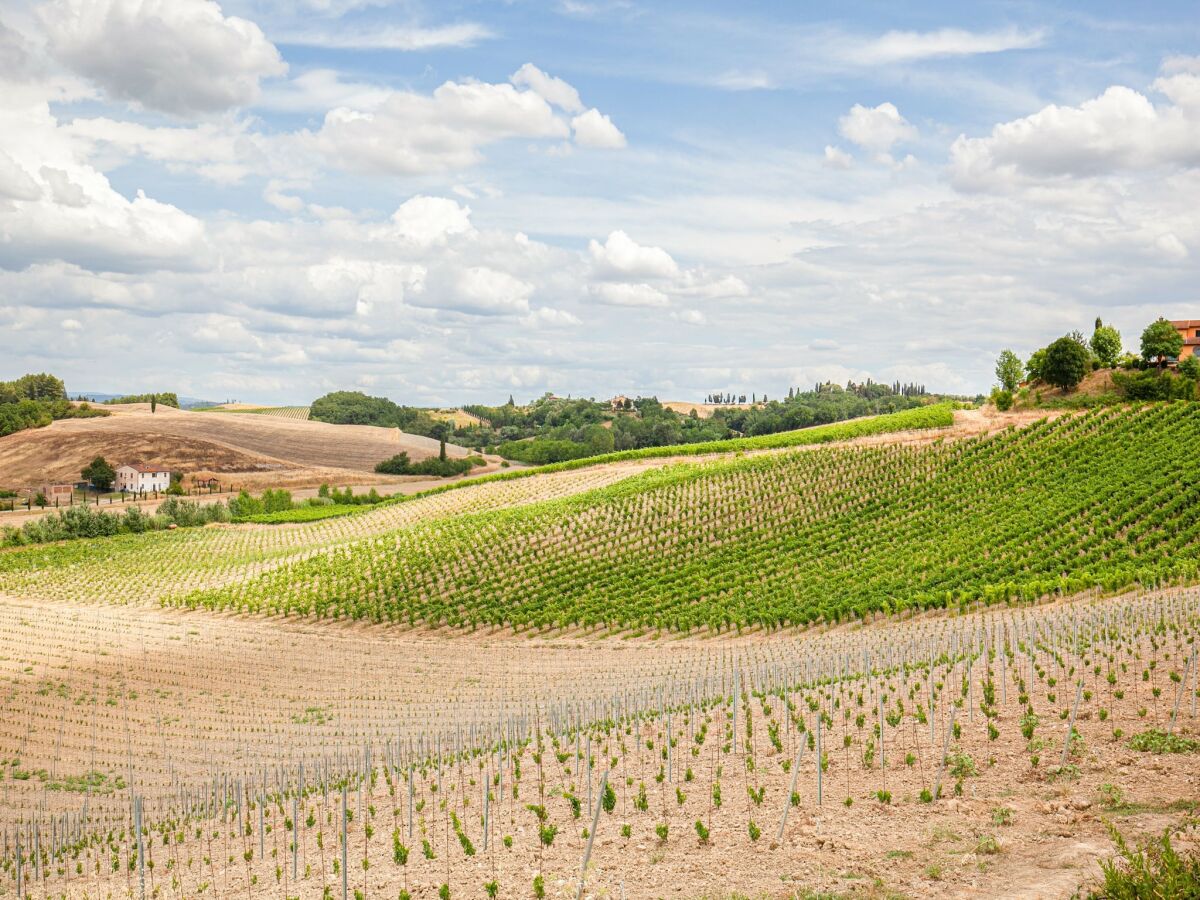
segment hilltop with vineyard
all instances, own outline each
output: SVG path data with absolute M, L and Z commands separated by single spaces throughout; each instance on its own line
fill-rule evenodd
M 550 895 L 657 897 L 671 889 L 777 895 L 780 884 L 840 896 L 964 893 L 1052 896 L 1121 885 L 1141 866 L 1157 877 L 1196 845 L 1194 768 L 1200 746 L 1196 652 L 1200 621 L 1199 406 L 1183 400 L 1073 404 L 1005 412 L 997 405 L 916 402 L 903 409 L 805 428 L 621 449 L 484 475 L 397 498 L 278 511 L 195 527 L 43 542 L 0 552 L 0 669 L 11 685 L 0 735 L 4 825 L 10 837 L 0 864 L 1 887 L 28 896 L 542 897 Z M 173 414 L 223 423 L 289 422 L 293 411 L 232 410 Z M 1152 855 L 1113 843 L 1105 822 L 1117 818 L 1121 833 L 1167 835 Z M 339 398 L 389 416 L 413 414 Z

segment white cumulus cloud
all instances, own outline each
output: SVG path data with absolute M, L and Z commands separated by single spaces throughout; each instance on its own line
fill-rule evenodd
M 532 90 L 519 90 L 512 85 L 475 82 L 445 82 L 429 96 L 407 91 L 395 91 L 373 111 L 342 107 L 330 110 L 314 140 L 331 164 L 348 170 L 379 174 L 424 174 L 465 168 L 481 161 L 481 147 L 508 138 L 566 138 L 570 132 L 566 123 L 555 115 L 548 102 Z
M 477 315 L 500 315 L 529 313 L 529 300 L 535 286 L 517 278 L 506 272 L 483 266 L 473 266 L 463 271 L 458 277 L 453 292 L 435 305 L 444 308 Z
M 576 143 L 582 146 L 607 149 L 621 149 L 627 145 L 626 137 L 608 117 L 593 108 L 571 119 L 571 125 L 574 131 Z
M 878 154 L 887 153 L 895 143 L 913 141 L 917 136 L 917 129 L 902 116 L 896 106 L 885 101 L 872 109 L 856 103 L 848 113 L 839 119 L 839 134 L 857 145 Z
M 549 75 L 531 63 L 525 63 L 510 79 L 514 85 L 528 87 L 548 102 L 570 113 L 581 113 L 585 108 L 576 89 L 562 79 Z
M 660 278 L 673 278 L 679 274 L 679 267 L 673 258 L 662 248 L 639 245 L 622 230 L 614 230 L 602 245 L 594 239 L 589 242 L 589 251 L 599 271 L 603 274 L 626 276 Z
M 1029 116 L 996 125 L 987 137 L 969 138 L 962 134 L 951 147 L 951 173 L 955 186 L 966 190 L 990 190 L 1020 183 L 1095 176 L 1160 167 L 1189 168 L 1200 166 L 1200 75 L 1185 71 L 1156 79 L 1153 88 L 1169 101 L 1157 105 L 1147 96 L 1126 86 L 1111 86 L 1100 95 L 1077 106 L 1050 105 Z
M 209 0 L 53 0 L 41 9 L 51 53 L 62 63 L 102 87 L 109 96 L 160 111 L 183 116 L 212 113 L 253 103 L 258 97 L 260 79 L 284 74 L 287 68 L 277 50 L 254 22 L 224 14 L 218 4 Z
M 391 217 L 391 227 L 386 229 L 387 235 L 401 238 L 421 247 L 444 245 L 451 236 L 468 234 L 473 231 L 470 219 L 470 208 L 447 198 L 418 195 L 409 199 L 399 206 Z

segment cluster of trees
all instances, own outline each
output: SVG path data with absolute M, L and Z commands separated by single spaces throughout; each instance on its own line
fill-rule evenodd
M 744 393 L 740 394 L 735 394 L 731 392 L 715 392 L 706 395 L 704 403 L 712 405 L 721 405 L 744 404 L 747 402 L 747 397 Z M 757 394 L 752 393 L 749 402 L 754 403 L 758 402 Z M 767 402 L 767 397 L 765 392 L 762 397 L 762 402 Z
M 103 402 L 107 405 L 116 405 L 140 403 L 150 403 L 153 411 L 160 404 L 178 409 L 180 405 L 176 392 L 159 392 L 155 393 L 132 394 L 108 399 Z
M 266 513 L 270 513 L 290 510 L 294 508 L 294 502 L 290 491 L 283 489 L 269 489 L 264 491 L 260 497 L 255 497 L 245 490 L 240 491 L 237 497 L 228 500 L 228 508 L 231 515 L 236 518 Z
M 96 409 L 85 403 L 76 407 L 68 399 L 64 384 L 58 377 L 45 373 L 24 375 L 10 382 L 0 381 L 0 437 L 27 429 L 47 426 L 53 420 L 74 417 L 108 416 L 107 411 Z
M 354 494 L 350 486 L 340 490 L 336 487 L 332 488 L 327 484 L 322 484 L 318 490 L 318 499 L 336 505 L 374 505 L 385 499 L 372 487 L 367 494 Z
M 326 394 L 312 402 L 309 418 L 333 424 L 357 424 L 399 428 L 408 433 L 433 437 L 438 436 L 439 426 L 444 424 L 433 418 L 427 411 L 411 407 L 401 406 L 386 398 L 369 396 L 361 392 L 339 391 Z
M 405 451 L 375 465 L 375 471 L 380 474 L 403 475 L 419 475 L 437 477 L 449 477 L 464 474 L 477 466 L 485 465 L 485 461 L 482 457 L 474 456 L 458 459 L 448 458 L 443 451 L 439 457 L 433 457 L 414 463 Z
M 1011 350 L 1005 349 L 998 357 L 994 373 L 1000 388 L 992 396 L 999 409 L 1008 409 L 1013 403 L 1013 394 L 1023 380 L 1040 381 L 1066 391 L 1072 391 L 1089 372 L 1101 368 L 1144 369 L 1157 366 L 1158 375 L 1132 376 L 1114 376 L 1114 382 L 1131 399 L 1158 399 L 1195 394 L 1195 382 L 1200 376 L 1200 361 L 1191 356 L 1180 363 L 1179 374 L 1191 385 L 1173 386 L 1160 383 L 1168 361 L 1178 358 L 1184 346 L 1183 338 L 1167 320 L 1159 318 L 1142 331 L 1139 356 L 1123 351 L 1120 333 L 1097 318 L 1090 339 L 1076 330 L 1035 351 L 1025 363 Z
M 848 383 L 846 387 L 829 383 L 816 386 L 816 390 L 803 392 L 792 389 L 785 401 L 771 401 L 762 406 L 746 410 L 722 409 L 714 413 L 713 420 L 723 423 L 731 436 L 742 435 L 752 436 L 770 434 L 866 416 L 895 412 L 927 405 L 937 399 L 924 393 L 923 387 L 909 395 L 896 390 L 894 386 L 867 381 L 863 384 Z
M 547 395 L 522 408 L 510 402 L 502 407 L 469 406 L 463 408 L 481 419 L 485 424 L 458 429 L 453 435 L 458 443 L 496 450 L 501 456 L 533 464 L 548 464 L 618 451 L 726 440 L 743 436 L 765 435 L 865 416 L 899 411 L 925 405 L 938 399 L 926 394 L 923 385 L 879 384 L 869 381 L 862 384 L 819 384 L 811 391 L 789 390 L 786 399 L 771 401 L 751 394 L 757 405 L 747 409 L 734 407 L 718 408 L 710 418 L 702 419 L 693 411 L 683 415 L 665 407 L 654 397 L 641 397 L 623 402 L 619 409 L 588 399 L 563 399 Z M 710 394 L 708 400 L 735 400 L 734 394 Z
M 507 458 L 540 465 L 619 451 L 723 439 L 730 435 L 727 426 L 721 421 L 680 414 L 663 406 L 656 398 L 635 398 L 615 411 L 608 405 L 589 400 L 564 400 L 547 396 L 531 403 L 522 419 L 517 419 L 508 409 L 490 422 L 503 421 L 512 423 L 484 431 L 468 430 L 462 437 L 469 442 L 481 441 L 484 447 L 495 445 L 498 453 Z

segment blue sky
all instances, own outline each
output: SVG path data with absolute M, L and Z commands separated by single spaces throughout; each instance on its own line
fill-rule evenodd
M 1159 315 L 1199 318 L 1200 149 L 1200 22 L 1190 4 L 644 4 L 632 0 L 433 4 L 379 0 L 50 0 L 0 6 L 0 325 L 10 336 L 0 378 L 47 368 L 79 390 L 164 390 L 215 398 L 301 403 L 332 389 L 361 389 L 415 405 L 499 401 L 510 395 L 654 393 L 665 399 L 697 399 L 717 389 L 778 395 L 821 379 L 918 380 L 934 390 L 973 393 L 990 387 L 994 357 L 1005 346 L 1023 354 L 1102 315 L 1135 351 L 1140 328 Z

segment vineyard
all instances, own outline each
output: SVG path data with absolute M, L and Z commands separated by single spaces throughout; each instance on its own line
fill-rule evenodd
M 988 437 L 929 446 L 858 447 L 760 456 L 654 469 L 606 487 L 551 501 L 448 518 L 338 546 L 336 550 L 279 566 L 258 578 L 170 597 L 168 602 L 192 607 L 391 622 L 417 626 L 622 629 L 725 630 L 755 626 L 774 627 L 986 600 L 1030 600 L 1047 594 L 1196 577 L 1200 488 L 1188 474 L 1200 467 L 1200 414 L 1193 405 L 1176 404 L 1066 418 Z
M 177 602 L 174 598 L 201 587 L 246 580 L 287 561 L 322 554 L 357 540 L 472 512 L 520 506 L 563 498 L 615 483 L 665 463 L 658 457 L 638 451 L 607 462 L 580 460 L 533 470 L 515 470 L 450 484 L 358 514 L 297 527 L 207 529 L 136 535 L 0 554 L 0 591 L 45 599 L 63 598 L 94 599 L 109 602 Z M 947 424 L 947 410 L 911 411 L 890 416 L 790 432 L 785 448 L 872 435 L 891 428 L 928 429 Z M 784 436 L 770 435 L 770 440 L 778 445 Z M 750 448 L 758 452 L 770 452 L 767 448 Z
M 911 622 L 762 641 L 647 644 L 400 642 L 382 635 L 322 634 L 157 611 L 48 605 L 35 628 L 30 607 L 0 606 L 0 638 L 10 685 L 0 738 L 5 746 L 3 890 L 22 896 L 117 897 L 396 897 L 655 896 L 720 889 L 776 896 L 798 889 L 849 890 L 862 881 L 879 891 L 1065 897 L 1110 848 L 1103 818 L 1155 830 L 1196 808 L 1198 592 L 1185 589 Z M 1185 826 L 1176 844 L 1200 839 Z
M 240 406 L 230 408 L 218 406 L 198 409 L 199 412 L 214 413 L 239 414 L 261 415 L 306 421 L 310 418 L 310 407 L 304 406 L 264 407 L 244 407 Z
M 641 455 L 485 477 L 346 515 L 307 523 L 222 525 L 23 548 L 0 554 L 0 896 L 116 898 L 694 897 L 925 896 L 1071 896 L 1115 850 L 1110 825 L 1134 837 L 1168 833 L 1184 853 L 1199 846 L 1200 668 L 1197 519 L 1200 411 L 1183 403 L 1108 409 L 971 435 L 944 429 L 948 410 L 931 407 L 899 414 L 908 433 L 880 438 L 892 417 L 846 423 L 698 456 Z

